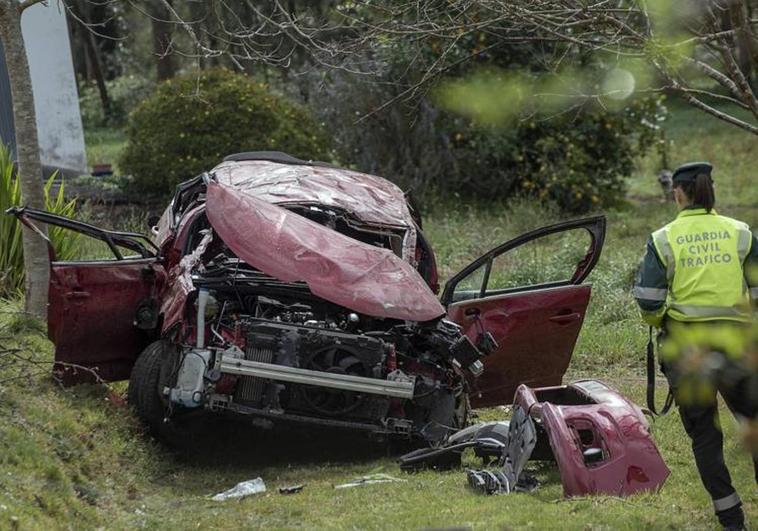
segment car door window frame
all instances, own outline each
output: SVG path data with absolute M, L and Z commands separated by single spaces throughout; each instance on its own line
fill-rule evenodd
M 599 259 L 605 236 L 606 224 L 606 216 L 596 216 L 563 222 L 544 227 L 525 233 L 494 248 L 472 262 L 449 280 L 446 284 L 441 299 L 443 305 L 447 306 L 455 302 L 454 297 L 455 290 L 459 283 L 484 265 L 485 269 L 477 298 L 482 298 L 516 292 L 556 287 L 574 284 L 581 284 L 591 272 Z M 519 287 L 500 289 L 492 293 L 487 293 L 487 287 L 494 260 L 499 256 L 519 246 L 542 237 L 575 229 L 584 229 L 589 233 L 591 241 L 585 256 L 577 265 L 572 278 L 566 280 Z
M 47 241 L 51 256 L 51 263 L 56 261 L 55 251 L 50 240 L 32 221 L 36 221 L 51 225 L 68 229 L 105 242 L 114 256 L 115 260 L 78 260 L 66 261 L 73 263 L 113 262 L 152 259 L 157 257 L 159 249 L 148 236 L 137 233 L 107 230 L 98 227 L 49 212 L 28 207 L 14 207 L 7 210 L 6 213 L 16 216 L 19 221 L 36 232 Z M 121 247 L 139 253 L 139 257 L 124 257 L 118 247 Z

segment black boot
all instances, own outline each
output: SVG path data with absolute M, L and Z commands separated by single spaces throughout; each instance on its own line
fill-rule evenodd
M 723 511 L 717 512 L 716 514 L 720 523 L 725 531 L 745 531 L 745 525 L 744 514 L 740 504 Z

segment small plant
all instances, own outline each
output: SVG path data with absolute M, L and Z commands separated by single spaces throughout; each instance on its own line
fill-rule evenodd
M 237 152 L 263 150 L 280 150 L 303 159 L 322 159 L 330 157 L 327 139 L 319 125 L 304 108 L 272 93 L 266 84 L 257 82 L 248 76 L 221 69 L 189 73 L 162 83 L 153 95 L 142 102 L 131 115 L 127 132 L 128 142 L 119 164 L 121 171 L 132 176 L 131 185 L 136 193 L 157 196 L 167 196 L 177 184 L 215 166 L 226 155 Z
M 0 143 L 0 243 L 0 298 L 15 297 L 22 292 L 24 281 L 24 271 L 22 241 L 22 227 L 15 217 L 4 214 L 7 209 L 21 204 L 20 182 L 15 173 L 15 166 L 9 149 Z M 44 187 L 45 207 L 48 211 L 71 218 L 77 209 L 75 200 L 65 200 L 63 181 L 56 192 L 50 192 L 57 177 L 57 171 L 47 181 Z M 70 259 L 76 252 L 78 241 L 77 234 L 59 227 L 49 227 L 49 237 L 53 245 L 58 260 Z

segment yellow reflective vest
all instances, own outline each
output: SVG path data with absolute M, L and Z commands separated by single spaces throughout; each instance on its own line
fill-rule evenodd
M 747 321 L 752 316 L 749 289 L 746 281 L 743 263 L 750 252 L 753 238 L 749 227 L 743 222 L 701 209 L 682 210 L 675 220 L 652 234 L 652 242 L 658 256 L 666 270 L 668 288 L 666 296 L 665 312 L 668 317 L 677 321 L 690 322 L 717 320 Z

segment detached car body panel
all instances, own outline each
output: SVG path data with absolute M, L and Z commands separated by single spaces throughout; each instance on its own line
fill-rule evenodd
M 604 235 L 604 218 L 592 218 L 539 229 L 496 247 L 452 278 L 439 302 L 434 295 L 437 279 L 435 256 L 420 230 L 421 221 L 398 188 L 385 179 L 315 163 L 307 163 L 279 153 L 259 152 L 234 155 L 210 172 L 181 184 L 153 232 L 154 244 L 141 235 L 108 231 L 32 209 L 12 209 L 25 224 L 44 223 L 74 230 L 108 244 L 114 258 L 89 262 L 52 262 L 49 333 L 56 346 L 56 368 L 67 383 L 128 378 L 131 402 L 145 422 L 159 430 L 165 417 L 200 408 L 246 414 L 261 419 L 312 423 L 439 440 L 466 424 L 470 397 L 477 405 L 509 404 L 518 383 L 559 383 L 569 361 L 589 298 L 591 287 L 580 285 L 599 257 Z M 575 230 L 590 234 L 589 246 L 579 248 L 573 273 L 555 281 L 505 288 L 495 285 L 493 263 L 545 236 Z M 484 280 L 473 290 L 464 286 L 473 273 L 485 271 Z
M 531 389 L 524 384 L 517 389 L 515 402 L 535 420 L 543 438 L 547 437 L 554 458 L 559 468 L 565 497 L 595 494 L 626 496 L 639 492 L 659 490 L 670 473 L 651 437 L 648 422 L 639 407 L 602 382 L 594 380 L 584 380 L 561 386 Z

